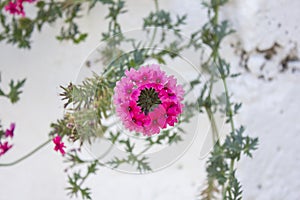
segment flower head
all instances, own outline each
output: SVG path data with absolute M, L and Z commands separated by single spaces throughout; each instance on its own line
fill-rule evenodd
M 15 14 L 20 15 L 24 17 L 25 15 L 23 4 L 25 2 L 32 3 L 36 1 L 34 0 L 17 0 L 13 1 L 9 1 L 7 5 L 3 8 L 10 13 L 10 14 L 15 15 Z
M 121 80 L 117 82 L 115 89 L 114 102 L 116 106 L 116 110 L 117 114 L 121 119 L 125 127 L 131 131 L 141 132 L 145 135 L 159 134 L 160 130 L 167 127 L 167 125 L 174 126 L 183 110 L 183 105 L 182 103 L 184 91 L 181 85 L 177 85 L 177 79 L 173 76 L 168 76 L 160 69 L 159 65 L 154 64 L 150 66 L 142 66 L 139 70 L 132 69 L 125 71 L 125 76 L 121 78 Z
M 65 153 L 64 149 L 62 149 L 66 147 L 65 146 L 63 142 L 61 142 L 61 138 L 59 135 L 57 136 L 52 140 L 55 145 L 54 150 L 56 151 L 60 151 L 60 152 L 63 156 Z
M 25 16 L 25 14 L 23 6 L 23 1 L 18 0 L 14 2 L 11 1 L 9 2 L 8 3 L 5 7 L 5 10 L 9 12 L 10 14 L 15 15 L 15 14 Z
M 4 142 L 3 145 L 0 141 L 0 156 L 4 155 L 12 146 L 13 145 L 9 145 L 8 142 Z
M 15 123 L 11 123 L 10 125 L 10 129 L 6 129 L 5 133 L 5 137 L 11 137 L 11 139 L 14 135 L 15 125 Z

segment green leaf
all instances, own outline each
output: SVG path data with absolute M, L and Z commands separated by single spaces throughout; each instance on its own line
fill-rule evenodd
M 169 136 L 168 140 L 169 139 L 168 143 L 170 144 L 170 145 L 174 143 L 176 144 L 181 141 L 183 141 L 182 137 L 177 133 L 172 134 L 174 135 Z
M 98 169 L 97 170 L 97 165 L 98 163 L 97 162 L 93 162 L 92 164 L 88 166 L 88 174 L 95 174 Z
M 111 144 L 115 144 L 115 143 L 119 137 L 121 133 L 119 132 L 118 131 L 115 135 L 113 132 L 109 132 L 110 136 L 108 139 L 113 143 Z
M 251 138 L 247 136 L 245 139 L 245 143 L 243 149 L 244 154 L 245 154 L 250 157 L 252 158 L 252 151 L 256 150 L 258 147 L 258 140 L 257 136 L 256 138 Z
M 116 3 L 112 0 L 97 0 L 104 4 L 113 4 Z
M 197 85 L 201 83 L 202 82 L 198 79 L 196 79 L 190 82 L 190 86 L 193 88 Z
M 38 1 L 36 4 L 37 7 L 41 9 L 42 8 L 45 6 L 45 2 L 43 1 Z
M 119 143 L 124 144 L 125 144 L 126 147 L 125 148 L 126 152 L 132 153 L 133 150 L 135 145 L 134 143 L 132 144 L 131 145 L 130 139 L 126 139 L 128 140 L 120 140 Z
M 241 200 L 242 198 L 242 187 L 240 183 L 237 179 L 235 175 L 235 171 L 232 171 L 234 172 L 230 175 L 229 180 L 228 187 L 226 189 L 226 199 L 231 200 Z
M 242 104 L 243 103 L 237 103 L 235 104 L 234 105 L 234 112 L 233 110 L 234 114 L 237 114 L 239 109 L 241 108 Z
M 22 93 L 21 88 L 24 86 L 26 79 L 22 79 L 24 80 L 18 81 L 17 81 L 16 85 L 12 79 L 9 85 L 10 89 L 10 91 L 7 95 L 7 96 L 10 100 L 12 103 L 16 103 L 20 98 L 20 94 Z

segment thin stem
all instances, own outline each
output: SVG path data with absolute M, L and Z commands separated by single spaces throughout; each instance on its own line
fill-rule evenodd
M 150 145 L 147 147 L 139 153 L 135 156 L 138 157 L 148 151 L 152 146 L 153 145 Z
M 218 129 L 216 125 L 215 118 L 212 111 L 211 112 L 211 107 L 205 107 L 206 111 L 210 121 L 212 129 L 213 134 L 212 135 L 213 140 L 213 144 L 219 143 L 219 136 Z
M 219 2 L 216 2 L 216 7 L 215 5 L 214 12 L 215 14 L 212 20 L 212 23 L 214 28 L 217 27 L 218 27 L 219 15 Z M 217 57 L 218 57 L 218 50 L 219 48 L 218 37 L 215 33 L 214 36 L 215 47 L 212 52 L 213 61 L 215 62 Z
M 3 167 L 12 166 L 19 163 L 20 162 L 24 160 L 32 155 L 41 149 L 48 144 L 48 143 L 52 141 L 52 139 L 48 139 L 47 141 L 43 143 L 33 150 L 24 156 L 12 162 L 8 163 L 0 163 L 0 167 Z
M 149 48 L 151 48 L 154 42 L 156 36 L 157 30 L 157 26 L 155 26 L 154 29 L 152 37 L 149 44 Z M 159 7 L 158 0 L 154 0 L 155 4 L 155 9 L 157 13 L 159 11 Z
M 79 186 L 83 186 L 82 185 L 88 177 L 88 176 L 91 174 L 87 172 L 85 176 L 84 176 L 79 184 Z
M 233 159 L 231 159 L 230 164 L 230 169 L 229 176 L 233 175 L 231 174 L 233 173 L 235 160 Z M 230 188 L 229 187 L 227 184 L 227 187 L 224 187 L 224 184 L 222 187 L 222 193 L 223 199 L 226 199 L 226 190 Z M 232 193 L 231 195 L 230 189 L 228 194 L 231 200 L 232 197 Z
M 214 12 L 215 14 L 213 19 L 213 23 L 214 25 L 218 25 L 219 10 L 219 2 L 216 2 L 216 6 L 214 8 Z
M 232 172 L 233 171 L 234 165 L 234 160 L 232 159 L 230 164 L 230 168 Z
M 236 132 L 235 131 L 234 121 L 233 116 L 233 112 L 231 107 L 230 96 L 229 98 L 229 93 L 226 80 L 226 77 L 222 77 L 222 80 L 225 91 L 226 101 L 226 110 L 228 111 L 228 115 L 231 127 L 232 133 Z M 231 176 L 234 170 L 235 159 L 231 159 L 230 162 L 229 175 Z M 223 189 L 223 199 L 225 199 L 226 191 L 228 187 L 228 186 L 224 188 Z M 231 194 L 229 191 L 229 195 L 231 196 Z
M 228 111 L 229 118 L 231 126 L 232 132 L 236 131 L 235 130 L 234 122 L 233 117 L 233 112 L 231 108 L 231 104 L 228 90 L 227 83 L 225 78 L 222 78 L 223 85 L 224 85 L 226 100 Z

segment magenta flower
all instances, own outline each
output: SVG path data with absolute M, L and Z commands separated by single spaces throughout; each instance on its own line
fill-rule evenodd
M 158 134 L 162 129 L 167 128 L 167 125 L 174 126 L 183 110 L 184 105 L 180 102 L 183 100 L 184 91 L 181 85 L 177 85 L 177 79 L 173 76 L 168 76 L 160 69 L 159 65 L 153 64 L 150 66 L 142 66 L 139 70 L 131 69 L 126 71 L 124 76 L 117 83 L 115 88 L 114 103 L 116 106 L 116 110 L 117 114 L 121 119 L 125 127 L 131 131 L 141 132 L 145 135 L 150 136 L 154 134 Z
M 3 145 L 0 141 L 0 156 L 4 155 L 12 146 L 13 145 L 9 145 L 8 142 L 4 142 Z
M 10 14 L 15 15 L 15 14 L 25 16 L 25 14 L 23 6 L 23 1 L 20 1 L 18 0 L 14 2 L 11 1 L 4 7 L 6 11 L 8 11 Z
M 20 15 L 24 17 L 25 15 L 23 4 L 25 2 L 32 3 L 36 1 L 34 0 L 17 0 L 13 1 L 9 1 L 7 5 L 3 8 L 10 13 L 10 14 L 15 15 L 15 14 Z
M 61 142 L 61 137 L 59 136 L 55 136 L 57 137 L 53 138 L 53 140 L 52 140 L 55 145 L 54 150 L 56 151 L 60 151 L 60 152 L 63 156 L 65 153 L 64 149 L 62 149 L 66 147 L 65 146 L 63 142 Z
M 10 125 L 10 129 L 6 129 L 5 133 L 5 137 L 11 137 L 11 139 L 14 135 L 15 125 L 15 123 L 11 123 Z

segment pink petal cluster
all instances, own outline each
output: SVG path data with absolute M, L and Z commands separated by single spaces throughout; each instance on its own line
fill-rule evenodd
M 0 140 L 1 138 L 0 143 L 0 156 L 3 156 L 8 150 L 12 148 L 13 145 L 9 144 L 8 141 L 3 141 L 1 137 Z M 4 134 L 5 138 L 3 139 L 7 140 L 10 136 L 10 138 L 13 138 L 14 134 L 15 127 L 15 123 L 11 123 L 10 126 L 10 128 L 5 130 Z
M 9 145 L 7 141 L 3 143 L 0 142 L 0 156 L 4 155 L 12 146 L 13 145 Z
M 167 76 L 165 72 L 161 70 L 159 65 L 155 64 L 147 66 L 143 66 L 136 70 L 132 68 L 128 71 L 125 72 L 125 76 L 118 81 L 114 90 L 115 91 L 114 98 L 114 103 L 116 106 L 116 110 L 117 114 L 121 119 L 125 127 L 131 131 L 141 132 L 145 135 L 150 136 L 154 134 L 158 134 L 162 129 L 167 128 L 167 125 L 172 126 L 178 122 L 179 115 L 182 113 L 184 105 L 181 103 L 183 100 L 184 91 L 182 86 L 177 84 L 177 79 L 173 76 Z M 139 96 L 144 89 L 154 89 L 161 103 L 147 113 L 142 112 L 142 108 L 138 104 Z
M 24 17 L 25 15 L 23 4 L 25 2 L 32 3 L 36 0 L 17 0 L 13 1 L 9 1 L 7 5 L 4 7 L 6 11 L 7 11 L 11 14 L 16 15 L 14 14 L 20 15 Z
M 64 143 L 61 141 L 61 137 L 58 135 L 54 138 L 52 139 L 54 140 L 52 140 L 55 145 L 54 150 L 56 151 L 60 151 L 60 152 L 63 156 L 65 153 L 64 149 L 65 147 Z
M 11 123 L 10 128 L 11 129 L 6 129 L 5 133 L 5 137 L 11 137 L 11 139 L 14 135 L 15 125 L 15 123 Z

